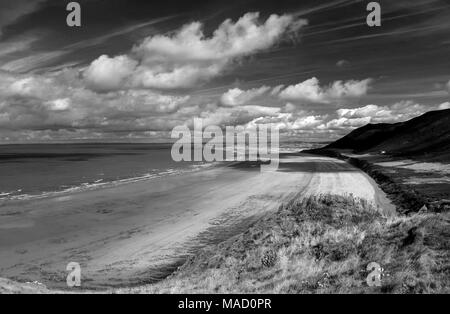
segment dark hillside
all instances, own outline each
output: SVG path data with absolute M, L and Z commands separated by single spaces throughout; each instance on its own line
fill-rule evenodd
M 323 148 L 326 149 L 350 149 L 357 153 L 366 152 L 378 152 L 385 151 L 388 155 L 407 156 L 430 155 L 448 156 L 450 151 L 450 109 L 445 110 L 432 111 L 406 122 L 391 124 L 370 124 L 355 130 L 341 139 Z

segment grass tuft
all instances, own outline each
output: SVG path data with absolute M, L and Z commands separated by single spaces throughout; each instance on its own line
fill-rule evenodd
M 293 201 L 281 207 L 279 211 L 264 218 L 244 233 L 217 245 L 210 246 L 191 258 L 173 275 L 159 283 L 135 289 L 130 292 L 159 293 L 449 293 L 449 245 L 447 240 L 450 234 L 448 213 L 418 213 L 407 216 L 385 218 L 379 211 L 366 201 L 352 196 L 320 195 Z M 369 287 L 366 281 L 368 275 L 367 264 L 375 262 L 382 266 L 380 287 Z

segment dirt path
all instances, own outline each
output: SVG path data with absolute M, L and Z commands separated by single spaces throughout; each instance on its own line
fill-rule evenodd
M 390 206 L 383 194 L 365 174 L 341 161 L 325 157 L 303 156 L 282 157 L 278 171 L 261 173 L 258 169 L 250 167 L 224 167 L 116 187 L 53 198 L 14 203 L 0 208 L 0 277 L 11 278 L 20 281 L 39 281 L 51 287 L 64 287 L 67 273 L 65 267 L 70 262 L 78 262 L 82 268 L 83 287 L 88 288 L 142 284 L 159 278 L 167 273 L 167 267 L 180 261 L 186 254 L 190 254 L 203 245 L 226 238 L 244 229 L 251 223 L 269 211 L 275 210 L 283 203 L 297 196 L 325 193 L 340 194 L 352 194 L 376 203 L 389 212 Z

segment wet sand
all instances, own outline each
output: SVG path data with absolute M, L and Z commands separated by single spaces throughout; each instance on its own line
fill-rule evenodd
M 82 268 L 82 288 L 99 288 L 137 285 L 152 282 L 165 276 L 188 256 L 206 244 L 220 241 L 240 232 L 269 211 L 273 211 L 293 197 L 324 193 L 343 194 L 352 194 L 376 203 L 389 215 L 393 210 L 392 206 L 370 178 L 360 171 L 342 161 L 329 158 L 306 155 L 289 155 L 281 159 L 278 171 L 262 172 L 248 164 L 206 169 L 193 173 L 182 174 L 103 189 L 30 201 L 18 201 L 0 207 L 0 277 L 22 281 L 38 281 L 52 288 L 64 288 L 67 274 L 66 265 L 70 262 L 78 262 Z

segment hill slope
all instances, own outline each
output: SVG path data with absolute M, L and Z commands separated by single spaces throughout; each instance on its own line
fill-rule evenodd
M 370 124 L 355 130 L 346 136 L 335 142 L 328 145 L 323 149 L 350 149 L 357 153 L 366 152 L 375 152 L 386 151 L 389 155 L 408 156 L 416 156 L 432 154 L 434 156 L 450 156 L 450 109 L 445 110 L 435 111 L 428 112 L 421 116 L 405 122 L 392 124 Z
M 415 214 L 408 217 L 386 217 L 366 201 L 348 196 L 322 195 L 296 199 L 282 207 L 276 212 L 266 216 L 243 233 L 217 245 L 209 246 L 188 260 L 178 271 L 160 283 L 131 289 L 119 289 L 118 293 L 287 293 L 292 294 L 321 293 L 449 293 L 448 265 L 450 252 L 447 243 L 449 232 L 448 213 L 436 214 Z M 382 266 L 380 287 L 372 287 L 367 284 L 369 273 L 366 266 L 375 261 Z

